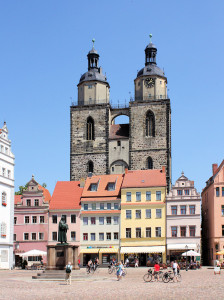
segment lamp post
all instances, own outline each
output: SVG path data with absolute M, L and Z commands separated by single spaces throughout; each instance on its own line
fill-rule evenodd
M 187 245 L 185 246 L 186 252 L 186 271 L 188 271 L 187 266 L 187 254 L 188 246 Z

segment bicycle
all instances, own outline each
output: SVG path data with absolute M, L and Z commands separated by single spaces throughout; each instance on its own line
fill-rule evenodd
M 151 269 L 149 269 L 147 275 L 146 273 L 143 277 L 143 280 L 146 282 L 154 281 L 158 281 L 162 282 L 163 276 L 163 272 L 161 271 L 158 272 L 153 275 L 153 273 Z
M 108 273 L 111 274 L 114 272 L 116 272 L 116 266 L 114 265 L 109 265 L 108 268 Z
M 174 275 L 173 271 L 168 271 L 165 273 L 164 274 L 162 278 L 163 282 L 166 283 L 171 282 L 169 281 L 174 281 L 175 276 Z M 176 276 L 178 282 L 180 282 L 182 279 L 180 274 L 179 272 Z
M 87 274 L 94 274 L 96 271 L 98 274 L 99 270 L 99 265 L 98 264 L 96 265 L 87 266 L 86 269 Z

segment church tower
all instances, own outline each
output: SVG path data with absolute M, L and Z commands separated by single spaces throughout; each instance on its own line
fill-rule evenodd
M 94 46 L 95 41 L 93 38 L 93 46 L 87 55 L 88 61 L 88 71 L 82 75 L 78 84 L 78 105 L 72 105 L 70 108 L 70 130 L 71 134 L 70 141 L 70 180 L 79 180 L 83 177 L 85 178 L 89 172 L 99 175 L 108 173 L 108 150 L 109 120 L 109 89 L 110 87 L 106 77 L 99 66 L 99 55 Z
M 147 169 L 160 169 L 164 166 L 166 166 L 167 187 L 170 188 L 171 182 L 171 113 L 170 100 L 167 95 L 167 79 L 163 71 L 158 67 L 156 62 L 157 48 L 151 41 L 151 34 L 150 37 L 150 42 L 145 49 L 145 66 L 139 71 L 135 80 L 134 79 L 135 89 L 135 98 L 133 102 L 130 102 L 129 108 L 130 118 L 129 156 L 129 169 L 135 170 L 144 168 Z

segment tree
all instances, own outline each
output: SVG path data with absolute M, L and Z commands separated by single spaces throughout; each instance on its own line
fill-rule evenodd
M 19 186 L 19 191 L 15 192 L 15 195 L 22 195 L 24 190 L 27 190 L 28 186 L 28 184 L 24 185 L 26 186 Z
M 46 185 L 48 184 L 44 183 L 43 182 L 42 187 L 46 188 L 48 186 Z

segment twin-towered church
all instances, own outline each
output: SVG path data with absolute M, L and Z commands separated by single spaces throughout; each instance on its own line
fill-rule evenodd
M 94 46 L 88 54 L 88 71 L 82 75 L 78 84 L 78 103 L 70 107 L 71 125 L 70 158 L 70 180 L 79 180 L 82 178 L 86 178 L 89 172 L 97 175 L 106 174 L 115 174 L 124 173 L 126 167 L 130 170 L 151 169 L 162 169 L 162 165 L 166 167 L 166 171 L 167 185 L 169 190 L 171 183 L 171 113 L 170 100 L 167 94 L 167 79 L 164 74 L 163 70 L 158 67 L 156 62 L 157 48 L 151 41 L 145 48 L 145 65 L 138 73 L 134 81 L 135 89 L 135 95 L 133 100 L 129 102 L 129 106 L 121 108 L 113 108 L 110 103 L 110 86 L 106 77 L 99 66 L 99 55 Z M 114 119 L 120 115 L 125 115 L 129 117 L 129 124 L 115 124 Z

